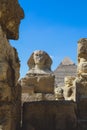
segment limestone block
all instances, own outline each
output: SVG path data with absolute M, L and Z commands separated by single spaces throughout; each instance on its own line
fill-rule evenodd
M 48 101 L 42 101 L 40 102 L 24 103 L 23 108 L 23 130 L 28 130 L 29 127 L 31 127 L 36 130 L 77 130 L 77 125 L 76 108 L 76 104 L 75 104 L 71 102 L 66 102 L 50 101 L 52 102 Z M 31 128 L 30 130 L 32 130 Z
M 27 77 L 26 79 L 26 77 L 21 80 L 21 86 L 24 87 L 29 87 L 30 89 L 30 87 L 34 89 L 35 85 L 36 87 L 37 81 L 37 77 L 35 76 L 31 76 L 33 77 Z
M 22 103 L 27 102 L 40 101 L 45 101 L 49 100 L 52 101 L 50 100 L 55 100 L 55 98 L 54 94 L 49 94 L 37 93 L 33 93 L 31 94 L 27 92 L 28 93 L 22 93 Z
M 36 76 L 32 76 L 25 78 L 24 77 L 21 81 L 21 85 L 23 88 L 24 90 L 24 86 L 25 87 L 29 88 L 31 94 L 32 92 L 39 93 L 53 93 L 54 91 L 54 76 L 50 75 L 38 75 Z
M 37 101 L 41 101 L 42 99 L 42 94 L 40 93 L 31 93 L 33 94 L 26 93 L 22 93 L 22 103 L 27 102 Z
M 38 76 L 37 79 L 37 85 L 34 90 L 34 91 L 40 93 L 38 92 L 43 93 L 54 93 L 54 76 L 49 76 L 51 75 L 47 76 Z

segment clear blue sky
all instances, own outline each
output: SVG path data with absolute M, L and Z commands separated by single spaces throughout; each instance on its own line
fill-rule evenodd
M 28 70 L 27 61 L 29 58 L 32 52 L 36 50 L 43 50 L 47 52 L 52 58 L 53 59 L 52 70 L 55 70 L 56 68 L 64 57 L 70 57 L 76 64 L 77 62 L 77 42 L 80 38 L 84 38 L 87 37 L 87 0 L 19 0 L 20 5 L 21 5 L 24 10 L 25 14 L 25 16 L 24 20 L 21 21 L 20 30 L 19 40 L 17 41 L 10 41 L 12 45 L 13 46 L 17 49 L 21 63 L 21 70 L 20 68 L 21 77 L 23 77 L 26 73 Z

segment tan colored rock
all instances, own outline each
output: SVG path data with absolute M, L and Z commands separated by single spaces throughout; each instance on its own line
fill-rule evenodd
M 63 89 L 60 87 L 56 87 L 54 90 L 55 100 L 64 100 Z
M 51 95 L 52 94 L 54 93 L 54 84 L 55 80 L 54 82 L 55 78 L 53 74 L 52 75 L 51 67 L 52 61 L 49 55 L 44 51 L 38 50 L 39 51 L 35 51 L 34 54 L 33 52 L 28 61 L 29 69 L 29 70 L 25 77 L 20 80 L 20 83 L 22 87 L 22 91 L 23 95 L 26 95 L 25 93 L 30 94 L 27 97 L 28 101 L 32 101 L 45 100 L 52 99 L 50 98 L 55 96 Z M 22 96 L 23 98 L 21 99 L 24 99 L 25 96 L 24 97 Z M 47 94 L 50 96 L 45 95 Z
M 78 75 L 80 75 L 87 74 L 87 62 L 80 62 L 78 65 Z
M 75 82 L 75 77 L 71 76 L 67 76 L 66 78 L 65 76 L 65 81 L 64 92 L 64 96 L 65 100 L 69 100 L 76 101 L 76 89 L 75 84 L 74 80 Z
M 19 75 L 20 64 L 18 56 L 16 49 L 11 47 L 10 44 L 7 39 L 6 36 L 3 31 L 1 27 L 0 28 L 0 81 L 7 82 L 11 85 L 9 86 L 14 86 L 16 85 L 18 81 Z
M 35 92 L 40 93 L 38 92 L 43 93 L 54 93 L 54 76 L 50 75 L 46 75 L 42 76 L 38 76 L 37 81 L 37 85 L 34 90 Z
M 87 38 L 82 38 L 84 39 L 80 39 L 78 42 L 78 66 L 77 70 L 78 76 L 75 81 L 76 87 L 76 98 L 78 110 L 78 119 L 79 125 L 81 130 L 87 129 Z
M 32 76 L 31 78 L 31 76 L 27 78 L 23 78 L 21 81 L 21 84 L 24 88 L 23 89 L 26 87 L 28 87 L 28 91 L 30 88 L 30 92 L 32 89 L 33 92 L 38 93 L 53 93 L 54 91 L 54 76 L 52 75 L 38 75 L 36 76 Z
M 0 0 L 0 128 L 3 130 L 18 130 L 20 126 L 21 116 L 21 87 L 18 83 L 19 75 L 20 64 L 17 52 L 15 48 L 11 47 L 9 42 L 8 39 L 18 39 L 19 31 L 19 25 L 21 20 L 24 16 L 23 10 L 22 9 L 19 4 L 17 0 Z
M 76 80 L 77 94 L 77 99 L 79 99 L 83 97 L 85 97 L 86 99 L 87 93 L 87 38 L 82 38 L 84 39 L 80 39 L 78 43 L 78 60 L 79 58 L 78 63 L 78 70 L 77 68 L 78 72 L 77 70 L 78 74 L 78 78 Z
M 13 91 L 11 87 L 6 83 L 0 82 L 0 102 L 7 102 L 7 103 L 12 101 L 12 100 L 13 94 L 12 96 L 13 92 Z
M 17 106 L 12 104 L 3 104 L 1 105 L 0 106 L 0 125 L 2 129 L 3 130 L 15 130 L 19 129 L 20 125 L 20 119 L 19 114 L 20 112 L 18 108 L 17 110 Z
M 78 59 L 80 57 L 81 58 L 85 58 L 87 61 L 87 56 L 86 58 L 87 52 L 87 38 L 83 38 L 79 40 L 78 43 Z
M 33 74 L 31 75 L 36 74 L 47 74 L 52 73 L 51 68 L 52 61 L 50 57 L 46 52 L 41 50 L 36 50 L 38 51 L 34 51 L 30 57 L 28 61 L 28 65 L 30 69 L 27 74 L 28 75 L 29 74 Z
M 24 19 L 24 15 L 23 11 L 18 2 L 18 0 L 7 0 L 9 1 L 3 0 L 5 1 L 1 0 L 0 1 L 0 25 L 1 25 L 3 30 L 6 34 L 7 39 L 18 39 L 19 31 L 19 27 L 20 21 L 23 17 Z

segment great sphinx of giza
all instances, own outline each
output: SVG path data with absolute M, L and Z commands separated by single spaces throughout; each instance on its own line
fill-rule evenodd
M 18 56 L 16 49 L 10 46 L 9 39 L 17 40 L 19 36 L 19 25 L 21 20 L 24 16 L 24 13 L 18 2 L 18 0 L 0 0 L 0 129 L 3 130 L 15 130 L 19 129 L 20 125 L 20 121 L 21 113 L 20 115 L 21 109 L 21 89 L 20 85 L 17 84 L 19 78 L 20 74 L 19 75 L 20 64 Z
M 52 60 L 47 52 L 46 52 L 42 50 L 37 50 L 33 52 L 30 57 L 27 63 L 29 67 L 29 69 L 25 76 L 25 77 L 20 80 L 20 83 L 22 87 L 22 95 L 25 95 L 25 91 L 27 88 L 28 96 L 28 101 L 33 101 L 44 100 L 46 99 L 45 95 L 46 96 L 45 94 L 53 94 L 54 92 L 54 76 L 51 69 L 52 61 Z

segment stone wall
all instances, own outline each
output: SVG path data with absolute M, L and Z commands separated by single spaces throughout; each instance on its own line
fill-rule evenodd
M 50 101 L 40 101 L 42 102 L 38 102 L 24 103 L 23 108 L 23 130 L 77 130 L 77 125 L 76 104 L 72 102 Z

